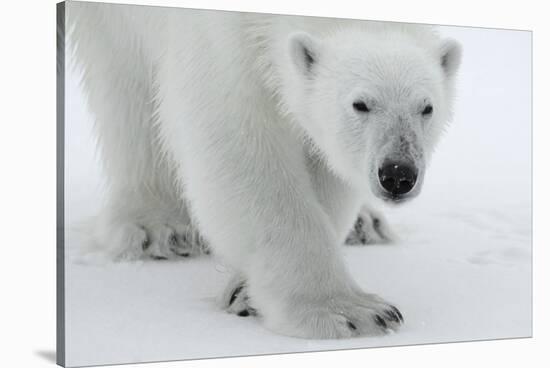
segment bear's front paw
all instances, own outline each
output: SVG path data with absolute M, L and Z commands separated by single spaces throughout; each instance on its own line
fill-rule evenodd
M 327 300 L 316 303 L 296 301 L 288 310 L 291 315 L 290 320 L 271 326 L 273 329 L 292 336 L 317 339 L 346 338 L 358 336 L 369 336 L 382 335 L 397 330 L 404 320 L 400 310 L 375 295 L 362 293 L 357 295 L 336 296 Z
M 394 240 L 395 236 L 391 230 L 385 217 L 378 211 L 365 207 L 363 207 L 359 214 L 353 227 L 350 231 L 345 241 L 345 244 L 350 245 L 357 245 L 380 244 L 388 243 Z

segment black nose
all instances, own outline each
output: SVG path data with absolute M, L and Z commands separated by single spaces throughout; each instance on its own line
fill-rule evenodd
M 416 182 L 418 175 L 418 171 L 414 164 L 405 162 L 389 161 L 383 164 L 378 173 L 381 186 L 394 197 L 397 197 L 406 194 L 412 190 Z

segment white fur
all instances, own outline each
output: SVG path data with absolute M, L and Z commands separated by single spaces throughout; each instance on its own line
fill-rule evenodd
M 450 115 L 454 74 L 460 60 L 460 49 L 454 42 L 443 43 L 430 27 L 328 19 L 68 2 L 67 17 L 72 22 L 71 39 L 84 74 L 83 85 L 95 117 L 99 144 L 109 182 L 109 199 L 96 233 L 99 241 L 114 257 L 138 258 L 145 241 L 150 243 L 147 251 L 156 256 L 167 251 L 167 233 L 180 234 L 197 225 L 216 253 L 247 278 L 248 294 L 270 329 L 287 335 L 321 338 L 383 333 L 383 329 L 374 320 L 389 307 L 381 298 L 362 292 L 346 272 L 338 245 L 342 243 L 369 191 L 377 195 L 375 173 L 382 160 L 396 148 L 392 137 L 403 135 L 417 150 L 412 153 L 422 169 Z M 357 97 L 369 101 L 373 109 L 367 118 L 352 110 L 352 104 Z M 431 119 L 423 119 L 417 111 L 428 98 L 435 108 Z M 309 66 L 304 50 L 314 61 Z

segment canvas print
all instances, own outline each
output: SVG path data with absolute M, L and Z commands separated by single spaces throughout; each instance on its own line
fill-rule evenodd
M 314 17 L 68 1 L 58 4 L 58 364 L 80 366 L 527 337 L 531 335 L 531 31 L 520 31 Z

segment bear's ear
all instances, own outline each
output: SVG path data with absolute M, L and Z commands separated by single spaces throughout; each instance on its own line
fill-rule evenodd
M 462 56 L 462 48 L 460 44 L 456 41 L 452 39 L 446 39 L 442 44 L 440 48 L 440 62 L 443 69 L 447 77 L 453 77 L 456 73 L 460 65 Z
M 299 72 L 306 76 L 310 76 L 314 66 L 318 61 L 319 51 L 318 42 L 306 33 L 295 33 L 290 38 L 290 56 L 292 61 L 297 68 Z

